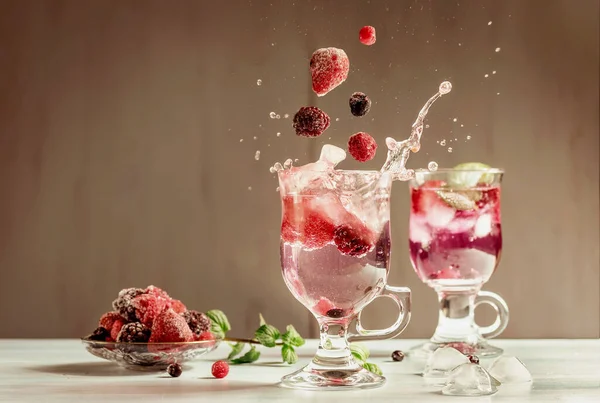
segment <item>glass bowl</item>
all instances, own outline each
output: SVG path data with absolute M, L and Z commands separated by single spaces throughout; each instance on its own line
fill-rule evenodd
M 142 370 L 163 370 L 170 364 L 188 362 L 214 350 L 218 345 L 221 340 L 210 340 L 187 342 L 159 343 L 134 343 L 120 342 L 98 341 L 82 338 L 82 341 L 87 351 L 97 357 L 114 362 L 121 366 L 129 369 Z

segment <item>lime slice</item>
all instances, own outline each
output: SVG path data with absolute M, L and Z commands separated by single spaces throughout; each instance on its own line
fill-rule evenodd
M 485 171 L 491 169 L 490 166 L 482 163 L 474 162 L 469 162 L 467 163 L 462 163 L 454 167 L 455 172 L 452 173 L 449 178 L 451 183 L 456 186 L 467 187 L 471 187 L 475 186 L 479 183 L 491 183 L 493 180 L 493 175 L 482 172 L 471 172 L 474 171 Z M 470 172 L 457 172 L 462 170 L 467 171 L 472 171 Z

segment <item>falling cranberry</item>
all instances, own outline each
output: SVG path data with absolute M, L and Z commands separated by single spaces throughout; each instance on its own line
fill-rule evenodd
M 471 363 L 475 364 L 479 364 L 479 362 L 480 362 L 478 357 L 474 355 L 468 355 L 467 357 Z

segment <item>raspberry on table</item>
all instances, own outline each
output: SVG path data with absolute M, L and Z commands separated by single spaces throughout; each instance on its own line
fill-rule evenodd
M 369 97 L 365 94 L 361 92 L 356 92 L 351 95 L 349 102 L 350 110 L 352 115 L 357 117 L 361 117 L 365 115 L 370 111 L 371 105 L 371 101 Z
M 128 322 L 132 322 L 137 320 L 135 313 L 135 309 L 132 305 L 132 300 L 136 297 L 140 295 L 145 293 L 145 290 L 138 288 L 128 288 L 120 291 L 117 298 L 113 301 L 112 305 L 115 311 L 116 311 Z
M 132 322 L 124 325 L 121 329 L 117 336 L 116 341 L 119 342 L 126 342 L 128 343 L 135 342 L 139 343 L 148 342 L 150 337 L 151 333 L 150 329 L 142 323 L 138 322 Z
M 86 339 L 96 341 L 106 341 L 111 338 L 110 337 L 110 333 L 106 328 L 102 327 L 97 327 L 90 335 L 86 337 Z
M 226 377 L 229 371 L 229 367 L 228 363 L 222 360 L 220 360 L 213 363 L 211 370 L 212 375 L 216 378 L 220 379 Z
M 339 251 L 346 255 L 358 257 L 363 256 L 373 247 L 372 243 L 369 240 L 369 235 L 366 228 L 362 229 L 358 229 L 346 224 L 343 224 L 335 228 L 334 235 L 334 241 Z
M 172 364 L 170 364 L 167 368 L 167 370 L 168 374 L 172 377 L 179 377 L 182 373 L 182 368 L 180 364 L 176 363 Z
M 156 317 L 161 314 L 164 310 L 168 309 L 171 301 L 158 294 L 143 294 L 134 298 L 131 304 L 134 307 L 137 320 L 149 327 L 151 327 Z
M 376 31 L 374 27 L 370 26 L 365 26 L 360 29 L 359 34 L 359 41 L 363 44 L 368 46 L 373 45 L 376 41 Z
M 201 312 L 193 310 L 187 310 L 182 315 L 189 327 L 192 332 L 198 335 L 204 332 L 209 331 L 211 326 L 211 322 L 207 315 Z
M 167 309 L 161 313 L 154 319 L 149 342 L 152 343 L 180 342 L 188 342 L 194 339 L 193 334 L 183 317 L 171 309 Z
M 373 159 L 376 153 L 377 148 L 377 144 L 373 137 L 366 133 L 362 132 L 358 132 L 350 137 L 348 143 L 348 150 L 354 159 L 360 162 L 365 162 Z
M 316 107 L 309 106 L 307 107 L 301 107 L 299 111 L 294 115 L 293 122 L 293 126 L 297 135 L 307 137 L 318 137 L 330 126 L 330 117 L 322 110 Z
M 348 76 L 350 63 L 348 57 L 345 52 L 341 49 L 330 47 L 316 50 L 313 54 L 310 61 L 310 68 L 312 80 L 312 87 L 314 92 L 319 96 L 323 96 L 344 82 Z
M 126 324 L 125 320 L 122 318 L 115 320 L 112 327 L 110 331 L 110 336 L 112 340 L 117 340 L 118 335 L 123 326 Z

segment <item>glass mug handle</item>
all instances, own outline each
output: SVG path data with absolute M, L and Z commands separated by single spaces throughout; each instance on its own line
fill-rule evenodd
M 480 291 L 476 297 L 474 306 L 476 307 L 481 304 L 489 304 L 496 312 L 497 314 L 495 322 L 489 326 L 479 327 L 480 335 L 487 339 L 494 338 L 503 332 L 507 326 L 509 318 L 509 313 L 507 305 L 503 298 L 494 293 L 486 291 Z
M 397 319 L 394 324 L 387 328 L 383 329 L 377 329 L 373 330 L 364 328 L 361 323 L 362 310 L 358 315 L 356 321 L 356 333 L 350 333 L 347 338 L 349 342 L 388 339 L 393 338 L 400 334 L 407 326 L 410 320 L 411 312 L 411 290 L 406 287 L 395 287 L 386 285 L 382 293 L 374 298 L 384 297 L 392 299 L 397 305 L 399 309 L 399 314 Z

